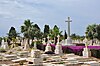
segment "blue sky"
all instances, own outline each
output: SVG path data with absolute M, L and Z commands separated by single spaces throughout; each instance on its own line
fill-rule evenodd
M 54 25 L 58 25 L 58 26 L 62 31 L 67 30 L 67 23 L 65 23 L 65 19 L 66 20 L 68 16 L 70 16 L 72 20 L 71 25 L 71 34 L 74 33 L 78 34 L 79 35 L 84 35 L 84 33 L 86 29 L 86 27 L 90 24 L 95 24 L 93 23 L 100 24 L 99 19 L 100 21 L 100 0 L 0 0 L 0 24 L 1 22 L 0 27 L 0 36 L 6 36 L 6 34 L 10 28 L 10 27 L 14 26 L 16 28 L 17 32 L 20 32 L 20 26 L 23 25 L 25 19 L 29 19 L 33 22 L 39 25 L 39 27 L 43 30 L 45 24 L 49 24 L 52 29 Z

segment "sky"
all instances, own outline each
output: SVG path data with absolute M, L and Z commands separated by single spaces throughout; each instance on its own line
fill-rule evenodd
M 12 26 L 15 27 L 16 31 L 20 33 L 20 26 L 22 26 L 24 22 L 24 20 L 29 19 L 33 22 L 35 23 L 33 24 L 38 24 L 39 26 L 42 30 L 43 32 L 44 26 L 45 24 L 49 25 L 51 29 L 52 29 L 54 25 L 57 25 L 60 29 L 62 31 L 66 30 L 67 32 L 67 23 L 65 22 L 67 19 L 67 17 L 70 17 L 72 21 L 71 24 L 71 34 L 76 33 L 78 35 L 85 35 L 86 28 L 90 23 L 90 25 L 93 24 L 100 24 L 100 0 L 0 0 L 0 35 L 1 37 L 6 36 L 7 36 L 7 34 L 9 30 Z

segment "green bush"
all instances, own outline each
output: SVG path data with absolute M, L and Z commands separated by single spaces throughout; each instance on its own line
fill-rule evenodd
M 98 49 L 91 49 L 91 53 L 93 57 L 100 58 L 100 50 Z

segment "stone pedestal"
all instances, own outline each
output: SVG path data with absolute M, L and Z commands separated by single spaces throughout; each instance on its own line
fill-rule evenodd
M 89 48 L 88 50 L 87 46 L 85 49 L 84 47 L 83 53 L 83 57 L 87 57 L 87 58 L 91 56 L 91 52 Z
M 72 44 L 72 39 L 69 37 L 67 37 L 66 41 L 65 39 L 65 44 L 63 45 L 67 45 L 70 46 L 75 44 Z

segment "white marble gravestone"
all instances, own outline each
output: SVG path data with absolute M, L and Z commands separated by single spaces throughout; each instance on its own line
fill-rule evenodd
M 3 39 L 2 42 L 1 48 L 5 49 L 6 50 L 10 49 L 9 48 L 8 43 L 6 41 L 5 43 Z
M 37 39 L 38 38 L 34 37 L 34 49 L 37 49 L 37 44 L 36 46 Z
M 9 48 L 8 43 L 6 42 L 4 42 L 4 49 L 8 50 Z
M 30 48 L 28 43 L 28 39 L 24 39 L 24 50 L 28 50 Z
M 52 51 L 51 48 L 49 41 L 49 36 L 46 38 L 48 38 L 48 42 L 45 48 L 45 52 Z
M 91 52 L 89 48 L 88 47 L 88 41 L 86 37 L 83 41 L 85 43 L 85 47 L 83 51 L 83 57 L 87 57 L 87 58 L 91 56 Z
M 91 57 L 91 53 L 90 49 L 86 48 L 84 48 L 83 53 L 83 57 L 88 57 L 86 58 Z
M 42 60 L 40 50 L 36 50 L 32 49 L 31 52 L 31 58 L 26 59 L 28 60 L 26 61 L 34 63 L 31 65 L 36 66 L 42 66 L 43 64 L 43 58 Z
M 2 40 L 1 44 L 1 48 L 3 48 L 4 44 L 4 40 Z
M 85 45 L 85 47 L 83 51 L 83 57 L 87 57 L 87 58 L 91 56 L 91 52 L 89 48 L 88 47 L 87 41 L 88 40 L 84 41 Z
M 59 36 L 60 38 L 59 34 L 57 37 L 58 39 L 57 44 L 55 48 L 55 54 L 57 54 L 61 55 L 62 53 L 62 47 L 60 43 L 59 42 Z

